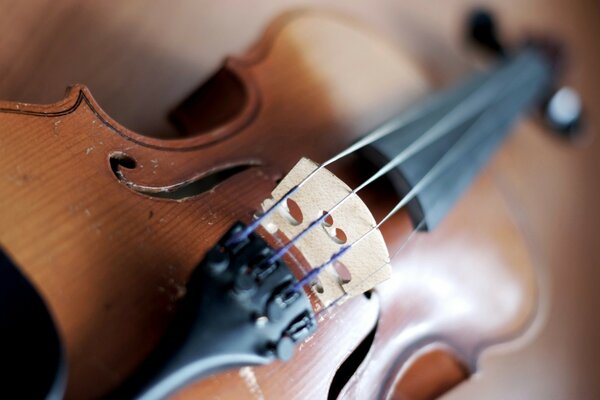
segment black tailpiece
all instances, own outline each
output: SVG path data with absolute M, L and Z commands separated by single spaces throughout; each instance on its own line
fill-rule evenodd
M 225 246 L 228 238 L 244 228 L 239 222 L 210 250 L 191 276 L 187 286 L 187 291 L 173 323 L 159 347 L 134 375 L 109 397 L 152 399 L 164 398 L 189 382 L 229 368 L 270 363 L 277 359 L 288 360 L 293 354 L 295 345 L 312 334 L 317 327 L 310 302 L 305 293 L 292 290 L 296 280 L 285 263 L 281 261 L 264 266 L 260 263 L 274 252 L 264 240 L 254 233 L 242 242 L 231 246 Z

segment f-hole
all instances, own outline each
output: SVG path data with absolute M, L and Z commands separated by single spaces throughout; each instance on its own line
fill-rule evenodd
M 250 163 L 224 166 L 201 176 L 166 187 L 149 187 L 137 184 L 127 179 L 123 173 L 122 169 L 131 170 L 137 168 L 137 163 L 135 159 L 124 153 L 118 152 L 110 155 L 109 160 L 110 168 L 117 179 L 127 187 L 136 192 L 150 197 L 176 201 L 179 201 L 194 197 L 211 190 L 227 180 L 252 168 L 256 168 L 259 165 Z
M 356 348 L 339 367 L 336 372 L 331 383 L 328 394 L 328 400 L 336 400 L 344 388 L 366 358 L 372 346 L 378 327 L 378 321 L 369 333 Z M 371 300 L 371 293 L 364 296 Z

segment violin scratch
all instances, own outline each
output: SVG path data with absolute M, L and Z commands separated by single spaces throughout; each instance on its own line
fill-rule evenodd
M 265 400 L 265 397 L 259 385 L 255 374 L 252 367 L 242 367 L 239 371 L 239 375 L 243 380 L 247 387 L 250 392 L 256 400 Z
M 59 119 L 55 121 L 53 127 L 53 131 L 55 135 L 59 135 L 60 131 L 60 125 L 62 122 L 63 121 Z

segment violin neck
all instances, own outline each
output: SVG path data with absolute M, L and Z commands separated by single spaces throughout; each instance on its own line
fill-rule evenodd
M 383 167 L 395 159 L 402 161 L 387 174 L 397 194 L 407 202 L 406 206 L 413 224 L 421 230 L 434 229 L 473 181 L 477 174 L 489 161 L 520 116 L 536 104 L 549 91 L 553 76 L 553 70 L 549 60 L 542 51 L 528 46 L 512 56 L 501 61 L 488 71 L 479 74 L 454 87 L 434 95 L 422 103 L 406 111 L 414 116 L 392 133 L 381 138 L 362 150 L 362 155 L 378 167 Z M 407 121 L 401 114 L 399 120 Z

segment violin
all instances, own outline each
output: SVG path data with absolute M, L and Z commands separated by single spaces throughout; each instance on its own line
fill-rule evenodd
M 392 45 L 356 22 L 327 13 L 299 12 L 284 15 L 271 24 L 253 47 L 241 56 L 228 58 L 218 71 L 169 115 L 181 136 L 173 139 L 147 137 L 124 127 L 104 112 L 85 85 L 72 86 L 63 100 L 50 105 L 0 102 L 0 172 L 0 243 L 10 265 L 27 277 L 48 305 L 64 350 L 54 352 L 60 384 L 51 381 L 50 397 L 85 398 L 373 398 L 436 398 L 474 373 L 481 354 L 491 346 L 512 340 L 527 331 L 538 311 L 539 278 L 510 201 L 485 168 L 521 114 L 546 102 L 547 122 L 568 138 L 580 117 L 575 93 L 559 89 L 553 47 L 537 41 L 508 50 L 499 44 L 490 16 L 478 14 L 471 24 L 472 35 L 497 54 L 496 64 L 440 91 L 431 90 L 432 77 L 411 51 Z

